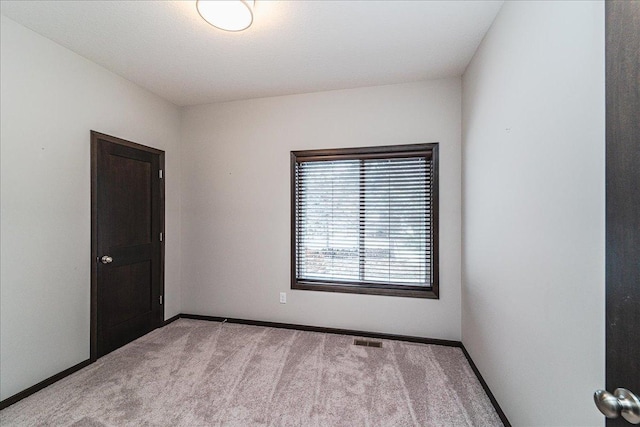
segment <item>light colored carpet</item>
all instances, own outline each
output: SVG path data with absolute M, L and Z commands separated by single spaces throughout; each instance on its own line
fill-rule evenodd
M 353 346 L 354 337 L 214 322 L 180 319 L 133 342 L 72 375 L 0 412 L 0 425 L 5 426 L 349 426 L 502 426 L 490 402 L 459 348 L 383 340 L 383 348 Z

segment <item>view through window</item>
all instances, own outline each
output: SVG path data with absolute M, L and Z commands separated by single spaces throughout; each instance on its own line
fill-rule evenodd
M 292 288 L 436 298 L 438 293 L 437 270 L 437 144 L 410 145 L 351 149 L 298 151 L 292 154 Z

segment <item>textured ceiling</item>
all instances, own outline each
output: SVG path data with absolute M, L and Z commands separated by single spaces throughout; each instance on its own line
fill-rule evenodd
M 254 22 L 250 29 L 237 33 L 225 32 L 209 25 L 196 12 L 195 1 L 1 1 L 0 8 L 2 14 L 180 106 L 223 101 L 396 83 L 461 75 L 502 4 L 497 1 L 272 1 L 256 0 Z

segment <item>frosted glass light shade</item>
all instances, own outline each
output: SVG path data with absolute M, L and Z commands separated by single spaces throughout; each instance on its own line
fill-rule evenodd
M 252 24 L 253 18 L 253 10 L 254 0 L 197 0 L 196 5 L 198 11 L 202 18 L 210 24 L 218 28 L 229 31 L 240 31 L 246 29 Z

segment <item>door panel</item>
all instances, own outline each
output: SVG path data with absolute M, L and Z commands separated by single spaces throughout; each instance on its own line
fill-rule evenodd
M 92 132 L 92 248 L 94 264 L 92 283 L 92 342 L 91 357 L 95 359 L 145 334 L 161 325 L 164 317 L 161 296 L 163 292 L 163 252 L 160 237 L 164 222 L 164 186 L 159 175 L 163 162 L 164 152 L 94 132 Z M 103 256 L 110 257 L 108 264 L 100 261 Z
M 606 3 L 606 223 L 606 389 L 611 392 L 620 386 L 640 395 L 640 74 L 640 1 L 612 1 Z M 631 425 L 621 418 L 607 420 L 607 427 Z
M 152 205 L 151 176 L 152 162 L 142 161 L 116 155 L 108 154 L 105 182 L 106 186 L 106 200 L 118 200 L 120 203 L 107 203 L 104 207 L 107 211 L 107 216 L 112 224 L 118 224 L 117 228 L 111 230 L 108 237 L 112 247 L 129 246 L 136 244 L 151 243 L 151 213 Z
M 105 282 L 110 286 L 105 286 L 104 291 L 104 326 L 108 328 L 141 315 L 149 314 L 153 310 L 151 297 L 152 293 L 151 284 L 152 266 L 150 261 L 142 262 L 118 267 L 116 266 L 110 267 L 108 272 L 105 272 Z M 135 284 L 135 286 L 130 286 L 130 284 Z

